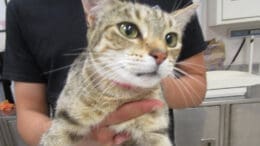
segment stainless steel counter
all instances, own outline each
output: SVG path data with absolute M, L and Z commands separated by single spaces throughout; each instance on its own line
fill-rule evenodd
M 237 96 L 222 97 L 212 98 L 206 98 L 202 104 L 201 106 L 221 105 L 230 104 L 248 103 L 260 102 L 260 85 L 256 85 L 256 86 L 247 87 L 247 91 L 245 95 Z
M 219 97 L 215 98 L 206 99 L 200 107 L 184 109 L 182 110 L 175 110 L 175 124 L 176 146 L 246 146 L 260 146 L 260 125 L 259 127 L 260 119 L 260 86 L 248 87 L 246 95 L 242 96 Z

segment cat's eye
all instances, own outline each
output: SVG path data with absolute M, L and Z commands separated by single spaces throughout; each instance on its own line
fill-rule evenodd
M 139 31 L 136 25 L 132 23 L 126 22 L 118 24 L 119 31 L 125 36 L 129 38 L 132 38 L 133 39 L 138 37 L 139 35 Z
M 178 35 L 177 34 L 172 32 L 173 33 L 169 33 L 165 36 L 165 40 L 168 46 L 171 47 L 176 47 L 178 39 Z

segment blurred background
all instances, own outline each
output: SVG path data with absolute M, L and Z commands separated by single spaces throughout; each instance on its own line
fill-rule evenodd
M 197 12 L 205 39 L 209 43 L 205 53 L 205 58 L 207 66 L 208 90 L 205 100 L 201 106 L 197 107 L 179 110 L 174 110 L 174 114 L 176 146 L 260 146 L 260 85 L 260 14 L 260 0 L 193 0 L 201 5 Z M 16 121 L 15 112 L 7 114 L 0 112 L 0 146 L 25 146 L 16 131 Z M 0 0 L 0 48 L 1 56 L 4 52 L 5 44 L 5 16 L 6 0 Z M 11 103 L 15 102 L 11 93 L 11 86 L 10 81 L 1 80 L 0 89 L 0 102 L 8 99 Z M 2 63 L 2 56 L 0 61 Z

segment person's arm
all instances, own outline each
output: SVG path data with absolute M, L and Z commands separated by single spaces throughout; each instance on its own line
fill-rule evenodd
M 17 112 L 17 124 L 18 130 L 23 139 L 31 146 L 37 146 L 43 133 L 49 128 L 51 124 L 51 120 L 48 116 L 48 107 L 47 109 L 45 90 L 46 88 L 44 84 L 38 83 L 15 82 L 15 92 Z M 91 134 L 87 135 L 85 140 L 79 145 L 86 146 L 97 146 L 108 145 L 119 144 L 128 139 L 130 137 L 123 133 L 119 134 L 115 133 L 107 128 L 108 125 L 112 125 L 120 123 L 142 115 L 146 113 L 150 112 L 163 106 L 162 102 L 155 100 L 142 100 L 144 101 L 139 101 L 125 104 L 116 111 L 110 114 L 98 127 L 98 129 L 93 129 Z
M 33 146 L 37 146 L 38 143 L 43 132 L 44 133 L 50 126 L 51 122 L 48 116 L 48 111 L 46 101 L 45 92 L 46 92 L 45 88 L 46 88 L 44 84 L 36 83 L 15 82 L 14 85 L 16 101 L 17 115 L 17 125 L 18 131 L 23 139 L 30 145 Z
M 179 78 L 174 78 L 170 77 L 166 78 L 162 81 L 163 91 L 164 89 L 164 95 L 169 106 L 169 107 L 174 108 L 179 108 L 194 107 L 200 105 L 201 103 L 204 99 L 206 91 L 206 69 L 204 60 L 203 53 L 200 53 L 193 56 L 178 63 L 177 64 L 177 68 L 181 69 L 183 71 L 181 71 L 183 75 Z

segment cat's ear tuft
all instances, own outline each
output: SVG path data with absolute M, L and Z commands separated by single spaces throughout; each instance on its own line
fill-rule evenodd
M 85 13 L 89 13 L 93 7 L 94 7 L 98 4 L 98 0 L 81 0 Z
M 100 13 L 104 13 L 104 9 L 108 7 L 108 5 L 112 6 L 116 3 L 122 2 L 118 0 L 81 0 L 84 11 L 86 18 L 87 23 L 89 26 L 94 25 L 95 21 Z
M 100 0 L 81 0 L 85 15 L 86 19 L 86 20 L 88 24 L 89 25 L 93 24 L 95 20 L 95 16 L 96 17 L 93 10 L 96 8 L 94 7 L 97 7 L 100 2 Z
M 194 3 L 186 7 L 179 10 L 173 12 L 173 16 L 174 18 L 177 22 L 177 23 L 182 30 L 184 29 L 186 25 L 196 13 L 196 11 L 199 5 L 198 3 Z

